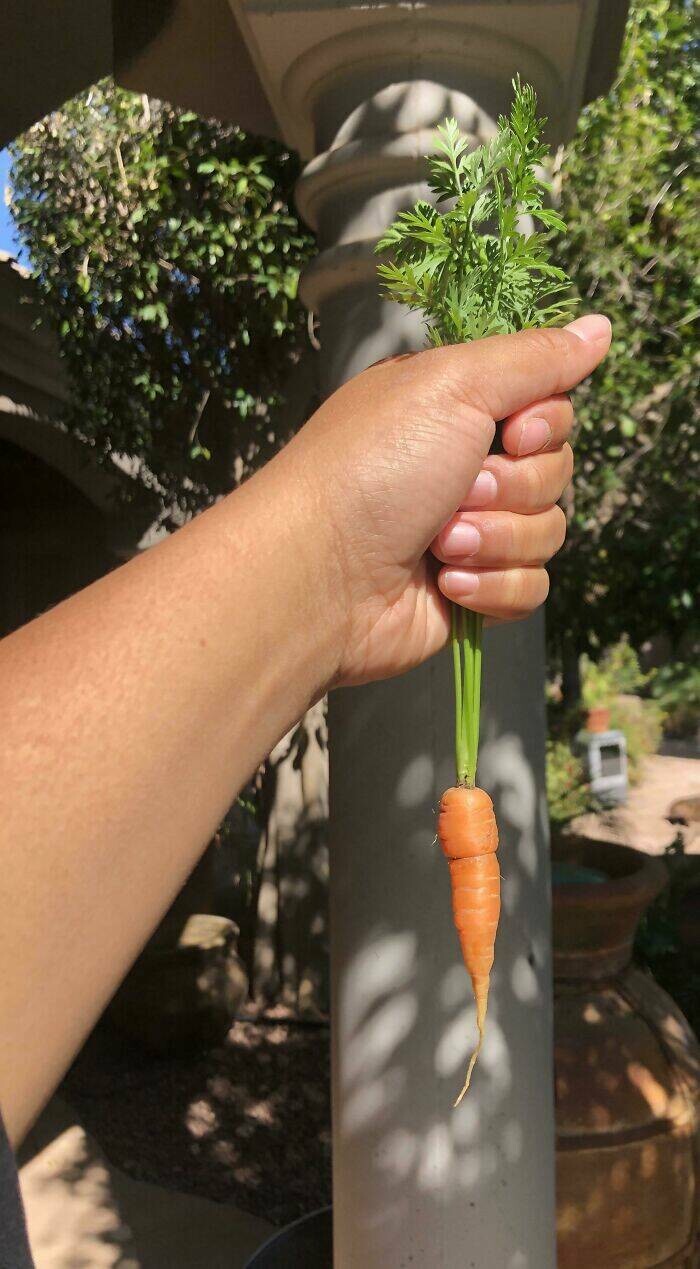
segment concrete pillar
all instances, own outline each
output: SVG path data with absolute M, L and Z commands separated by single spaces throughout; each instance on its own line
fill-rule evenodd
M 537 618 L 524 625 L 487 632 L 484 671 L 485 712 L 480 777 L 495 799 L 501 833 L 503 905 L 486 1040 L 471 1090 L 458 1110 L 451 1109 L 475 1035 L 475 1013 L 451 918 L 447 871 L 435 841 L 435 811 L 442 789 L 453 782 L 453 714 L 450 661 L 447 654 L 400 680 L 334 694 L 330 708 L 331 776 L 331 920 L 334 1090 L 333 1159 L 336 1269 L 548 1269 L 555 1265 L 549 887 L 543 772 L 545 723 L 542 621 Z M 366 65 L 362 77 L 345 74 L 315 93 L 314 113 L 317 153 L 298 185 L 299 209 L 318 230 L 321 252 L 303 279 L 303 299 L 320 317 L 324 389 L 331 390 L 378 358 L 424 344 L 420 323 L 378 297 L 372 244 L 395 211 L 426 192 L 422 160 L 436 123 L 453 113 L 477 141 L 493 133 L 495 116 L 508 105 L 510 73 L 469 80 L 470 96 L 441 82 L 439 64 L 430 71 L 423 58 L 419 77 L 383 86 L 390 73 L 382 64 Z

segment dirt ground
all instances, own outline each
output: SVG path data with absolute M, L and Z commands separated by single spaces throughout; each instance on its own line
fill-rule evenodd
M 652 854 L 662 854 L 680 832 L 684 839 L 686 850 L 690 853 L 700 853 L 700 824 L 685 826 L 671 823 L 666 817 L 673 801 L 700 796 L 700 760 L 695 758 L 655 755 L 645 760 L 642 780 L 630 790 L 627 805 L 602 814 L 588 814 L 573 821 L 572 828 L 597 839 L 614 841 L 633 846 Z
M 280 1226 L 330 1201 L 330 1077 L 329 1036 L 327 1027 L 293 1024 L 281 1017 L 266 1021 L 236 1021 L 223 1047 L 190 1059 L 154 1059 L 127 1045 L 105 1027 L 97 1029 L 75 1063 L 61 1090 L 112 1164 L 135 1178 L 235 1205 Z

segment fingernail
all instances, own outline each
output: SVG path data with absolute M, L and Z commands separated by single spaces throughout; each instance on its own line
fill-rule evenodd
M 475 572 L 470 572 L 452 568 L 442 570 L 442 589 L 449 597 L 459 601 L 466 599 L 475 593 L 479 585 L 479 574 Z
M 496 479 L 492 472 L 483 469 L 478 475 L 467 496 L 466 503 L 472 507 L 483 506 L 491 502 L 497 496 L 498 488 Z
M 552 438 L 552 429 L 545 419 L 540 417 L 531 417 L 524 421 L 521 431 L 517 449 L 517 455 L 522 456 L 532 454 L 542 449 Z
M 578 318 L 564 328 L 585 342 L 594 342 L 609 338 L 611 333 L 611 324 L 608 318 L 600 314 L 590 314 Z
M 478 529 L 472 524 L 460 521 L 455 523 L 443 533 L 442 546 L 445 551 L 455 555 L 468 556 L 475 554 L 478 550 L 481 543 L 481 535 Z

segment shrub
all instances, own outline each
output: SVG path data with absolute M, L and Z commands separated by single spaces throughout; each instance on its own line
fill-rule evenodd
M 636 651 L 630 644 L 627 636 L 623 636 L 618 642 L 608 647 L 598 662 L 593 662 L 589 657 L 584 655 L 581 660 L 582 692 L 583 703 L 588 709 L 600 706 L 610 706 L 616 696 L 636 693 L 649 682 L 651 675 L 642 671 Z
M 653 677 L 651 690 L 654 697 L 665 712 L 666 718 L 664 729 L 667 735 L 678 737 L 691 737 L 696 735 L 700 728 L 700 665 L 677 661 L 658 669 Z
M 600 661 L 600 668 L 615 694 L 635 694 L 649 682 L 651 675 L 642 671 L 637 653 L 630 644 L 627 636 L 623 635 L 619 641 L 607 648 Z
M 564 740 L 551 740 L 547 742 L 546 763 L 546 787 L 550 819 L 553 825 L 558 826 L 591 809 L 594 804 L 581 760 L 573 753 L 569 744 Z
M 632 785 L 641 779 L 643 759 L 657 751 L 663 734 L 664 712 L 656 700 L 644 700 L 639 697 L 619 695 L 610 702 L 610 713 L 611 727 L 622 731 L 626 738 L 629 770 L 629 780 Z

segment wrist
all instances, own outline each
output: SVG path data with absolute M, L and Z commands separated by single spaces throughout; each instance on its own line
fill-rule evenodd
M 241 602 L 250 602 L 260 646 L 278 689 L 297 710 L 290 723 L 312 702 L 322 697 L 336 682 L 345 643 L 345 605 L 336 529 L 329 515 L 329 499 L 290 445 L 224 503 L 235 543 L 233 585 L 241 588 Z

